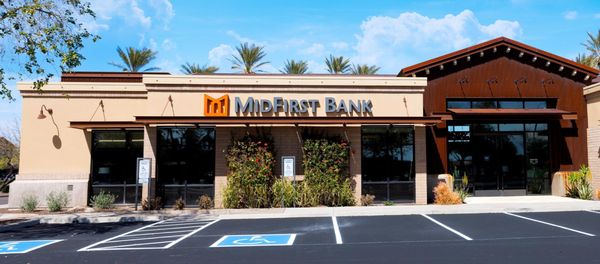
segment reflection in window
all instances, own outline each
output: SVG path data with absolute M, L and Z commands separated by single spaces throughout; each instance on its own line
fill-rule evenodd
M 143 151 L 143 131 L 92 131 L 93 142 L 92 153 L 92 184 L 112 184 L 135 183 L 136 171 L 136 161 L 138 157 L 142 157 Z

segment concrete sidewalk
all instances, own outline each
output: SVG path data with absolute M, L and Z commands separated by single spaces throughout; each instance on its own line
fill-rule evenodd
M 387 206 L 379 205 L 371 206 L 294 208 L 235 209 L 220 209 L 206 210 L 190 209 L 179 211 L 169 209 L 150 212 L 141 211 L 97 212 L 51 214 L 37 215 L 39 214 L 12 213 L 0 214 L 0 221 L 11 219 L 35 219 L 42 223 L 56 224 L 73 223 L 105 223 L 124 222 L 157 221 L 177 216 L 197 217 L 201 218 L 205 217 L 227 219 L 285 218 L 298 217 L 362 216 L 392 215 L 431 214 L 462 214 L 485 213 L 518 212 L 580 211 L 585 210 L 600 210 L 600 201 L 589 201 L 553 196 L 514 196 L 510 197 L 468 197 L 465 204 L 459 205 L 415 205 L 411 204 Z

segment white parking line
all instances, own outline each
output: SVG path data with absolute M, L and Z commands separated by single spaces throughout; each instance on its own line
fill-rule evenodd
M 589 212 L 597 214 L 600 214 L 600 212 L 591 210 L 587 210 L 585 211 Z
M 334 216 L 332 216 L 332 220 L 335 236 L 336 240 L 336 244 L 343 244 L 343 243 L 337 220 L 338 219 Z
M 178 243 L 182 240 L 185 239 L 194 234 L 215 223 L 219 221 L 221 219 L 217 219 L 203 226 L 188 234 L 182 237 L 177 240 L 174 241 L 166 246 L 165 247 L 165 248 L 169 248 Z
M 440 222 L 425 214 L 420 214 L 424 217 L 435 223 L 444 228 L 465 239 L 466 240 L 470 241 L 473 240 L 473 239 L 450 227 Z
M 96 251 L 119 250 L 163 249 L 169 248 L 194 234 L 207 227 L 217 222 L 219 220 L 209 221 L 200 218 L 196 221 L 192 221 L 188 219 L 179 219 L 175 218 L 170 220 L 162 221 L 139 228 L 98 242 L 78 250 L 79 251 Z
M 539 223 L 555 227 L 573 232 L 581 234 L 588 236 L 596 236 L 593 234 L 574 229 L 563 226 L 558 225 L 531 218 L 515 214 L 507 212 L 504 213 L 508 215 L 509 215 L 523 219 Z

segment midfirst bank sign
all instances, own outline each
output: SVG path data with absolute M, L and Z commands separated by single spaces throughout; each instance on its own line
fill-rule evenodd
M 324 107 L 326 113 L 360 113 L 358 114 L 372 113 L 373 106 L 371 100 L 350 100 L 338 99 L 331 97 L 324 97 L 324 105 L 317 99 L 285 99 L 282 97 L 273 97 L 273 99 L 256 99 L 253 97 L 247 97 L 245 100 L 239 97 L 234 97 L 234 111 L 236 114 L 261 113 L 276 113 L 281 112 L 298 114 L 311 112 L 316 114 L 319 107 Z M 228 94 L 219 98 L 215 98 L 205 95 L 205 115 L 214 115 L 220 112 L 221 116 L 228 116 L 229 100 Z

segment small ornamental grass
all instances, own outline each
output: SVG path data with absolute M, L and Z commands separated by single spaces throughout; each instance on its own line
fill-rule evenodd
M 362 195 L 360 199 L 361 201 L 361 205 L 364 206 L 369 206 L 373 204 L 374 202 L 375 197 L 374 195 L 366 194 L 364 195 Z
M 452 192 L 447 184 L 443 182 L 441 182 L 433 189 L 434 195 L 434 204 L 445 205 L 458 204 L 462 204 L 462 202 L 461 198 L 459 194 L 455 192 Z
M 593 200 L 593 189 L 590 183 L 591 175 L 590 171 L 588 167 L 582 164 L 579 171 L 575 172 L 571 172 L 566 178 L 565 187 L 566 192 L 566 196 L 569 197 L 587 200 Z
M 68 201 L 69 201 L 68 196 L 66 192 L 51 192 L 47 195 L 46 199 L 48 210 L 51 212 L 56 212 L 60 211 L 66 207 L 67 207 Z
M 27 194 L 29 195 L 26 195 L 22 198 L 20 207 L 22 211 L 27 212 L 34 212 L 37 207 L 38 207 L 39 203 L 39 201 L 36 195 L 32 194 Z
M 160 210 L 162 207 L 162 201 L 161 197 L 157 197 L 153 198 L 145 199 L 142 203 L 142 210 L 146 211 L 153 210 Z
M 183 210 L 185 208 L 185 204 L 184 200 L 180 197 L 177 199 L 176 200 L 174 206 L 173 204 L 173 209 L 178 210 Z
M 101 191 L 101 192 L 91 197 L 91 205 L 96 209 L 102 209 L 100 210 L 110 209 L 114 208 L 114 203 L 116 199 L 116 195 L 107 192 Z
M 210 209 L 214 207 L 214 205 L 213 201 L 211 197 L 205 194 L 204 194 L 198 198 L 197 201 L 199 208 L 202 209 L 206 210 Z

